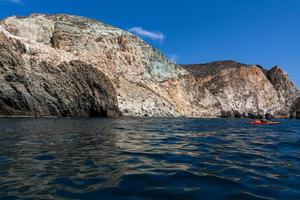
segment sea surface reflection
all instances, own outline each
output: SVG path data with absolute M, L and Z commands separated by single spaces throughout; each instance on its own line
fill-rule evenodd
M 213 119 L 137 119 L 133 118 L 127 119 L 25 119 L 17 118 L 11 119 L 1 118 L 0 123 L 0 199 L 203 199 L 300 199 L 300 121 L 284 120 L 282 124 L 271 126 L 250 126 L 247 120 Z

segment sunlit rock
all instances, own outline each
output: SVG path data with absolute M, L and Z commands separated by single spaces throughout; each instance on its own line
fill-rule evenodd
M 0 115 L 8 115 L 81 117 L 96 116 L 150 116 L 165 117 L 169 116 L 206 117 L 241 117 L 251 114 L 268 113 L 276 117 L 288 117 L 292 112 L 291 107 L 300 93 L 280 68 L 275 68 L 269 71 L 257 66 L 248 66 L 233 62 L 226 62 L 212 63 L 207 65 L 187 66 L 182 67 L 171 62 L 161 53 L 133 34 L 88 18 L 68 15 L 52 15 L 34 14 L 28 17 L 10 17 L 0 22 Z

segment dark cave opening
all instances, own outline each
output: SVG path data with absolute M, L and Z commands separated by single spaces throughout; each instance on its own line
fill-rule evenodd
M 107 110 L 103 109 L 103 107 L 100 107 L 100 109 L 98 109 L 94 107 L 93 106 L 90 110 L 89 115 L 89 117 L 98 118 L 96 117 L 101 117 L 105 118 L 103 117 L 108 117 Z
M 296 118 L 299 119 L 300 119 L 300 111 L 296 112 Z

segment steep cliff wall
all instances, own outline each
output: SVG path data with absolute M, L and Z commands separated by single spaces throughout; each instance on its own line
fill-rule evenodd
M 26 53 L 26 47 L 18 40 L 11 40 L 2 34 L 0 34 L 0 111 L 1 115 L 16 115 L 39 116 L 71 116 L 75 117 L 84 116 L 97 116 L 118 115 L 119 112 L 117 104 L 116 93 L 110 80 L 101 72 L 95 69 L 89 64 L 76 60 L 68 62 L 63 62 L 58 65 L 53 65 L 49 62 L 43 61 L 39 62 L 35 59 L 30 59 L 26 60 L 22 58 Z
M 295 118 L 300 119 L 300 97 L 296 99 L 291 108 L 290 114 L 290 118 Z
M 269 71 L 257 65 L 247 65 L 231 61 L 223 61 L 221 62 L 214 62 L 206 64 L 194 65 L 183 65 L 183 67 L 190 71 L 194 75 L 198 82 L 199 87 L 203 90 L 207 90 L 212 94 L 212 98 L 219 102 L 219 106 L 215 108 L 216 115 L 227 117 L 239 117 L 243 115 L 247 116 L 248 112 L 255 115 L 268 113 L 277 117 L 289 118 L 291 107 L 300 93 L 299 92 L 293 82 L 289 80 L 287 74 L 282 71 L 279 67 L 274 67 Z
M 27 76 L 23 79 L 36 84 L 26 87 L 29 89 L 41 91 L 37 83 L 37 76 L 42 77 L 39 81 L 43 84 L 49 85 L 50 90 L 56 91 L 58 95 L 48 94 L 51 105 L 61 106 L 59 115 L 83 116 L 88 115 L 82 105 L 88 104 L 87 107 L 94 107 L 98 96 L 94 96 L 92 91 L 97 90 L 98 85 L 85 83 L 90 80 L 81 80 L 83 70 L 94 75 L 97 81 L 110 82 L 107 87 L 112 88 L 111 93 L 105 92 L 109 95 L 107 101 L 113 104 L 112 110 L 116 113 L 120 112 L 126 116 L 175 116 L 186 115 L 190 114 L 181 108 L 187 107 L 184 93 L 179 82 L 184 81 L 182 77 L 188 75 L 187 71 L 170 62 L 159 52 L 132 34 L 93 20 L 81 17 L 66 15 L 44 15 L 37 14 L 24 18 L 12 17 L 0 22 L 1 45 L 2 69 L 10 69 L 15 72 L 3 71 L 2 75 L 3 85 L 1 92 L 12 83 L 3 78 L 10 74 L 14 78 L 18 76 Z M 27 97 L 27 104 L 33 104 L 37 106 L 11 105 L 11 110 L 3 103 L 2 107 L 6 107 L 1 114 L 14 114 L 27 113 L 37 115 L 58 115 L 56 111 L 48 111 L 44 104 L 43 95 L 31 98 L 29 94 L 25 94 L 26 90 L 24 88 L 19 94 Z M 83 101 L 86 91 L 77 91 L 78 88 L 85 90 L 87 84 L 90 88 L 89 94 L 93 96 L 93 100 Z M 16 93 L 3 93 L 3 97 L 14 100 Z M 169 90 L 174 87 L 179 89 L 175 96 Z M 75 98 L 79 105 L 73 105 Z M 70 111 L 76 109 L 76 114 Z M 34 101 L 41 101 L 39 105 Z M 55 102 L 58 97 L 59 103 Z M 176 97 L 182 95 L 181 99 Z
M 249 66 L 233 62 L 218 62 L 202 65 L 186 66 L 182 67 L 171 62 L 162 54 L 135 35 L 114 27 L 87 18 L 69 15 L 52 15 L 34 14 L 28 17 L 10 17 L 0 22 L 0 115 L 61 116 L 153 116 L 178 116 L 201 117 L 239 116 L 245 113 L 268 113 L 280 117 L 290 117 L 291 109 L 300 93 L 280 68 L 275 68 L 269 71 L 257 66 Z

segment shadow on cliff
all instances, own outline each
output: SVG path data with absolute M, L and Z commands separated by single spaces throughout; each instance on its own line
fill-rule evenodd
M 116 116 L 120 115 L 117 100 L 117 95 L 112 83 L 102 72 L 90 65 L 81 61 L 75 60 L 68 62 L 64 62 L 57 65 L 52 64 L 36 59 L 30 59 L 25 61 L 21 56 L 26 52 L 26 48 L 17 40 L 11 40 L 0 34 L 0 115 L 15 115 L 38 116 L 80 117 L 97 117 Z
M 291 108 L 290 114 L 290 118 L 293 119 L 300 119 L 300 97 L 298 97 L 294 103 Z

